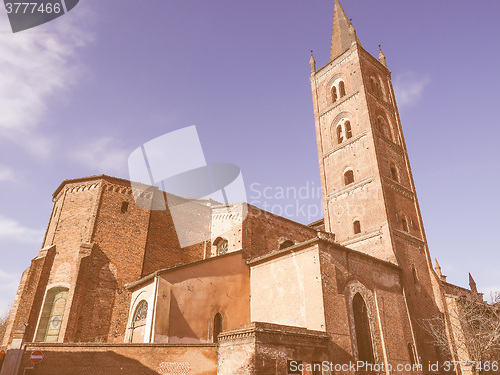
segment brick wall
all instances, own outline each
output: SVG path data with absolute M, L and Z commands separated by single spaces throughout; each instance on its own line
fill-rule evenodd
M 317 236 L 317 230 L 312 228 L 265 211 L 253 206 L 248 205 L 248 214 L 243 223 L 243 250 L 245 248 L 246 256 L 250 259 L 270 253 L 278 251 L 280 243 L 285 240 L 291 240 L 296 243 L 305 241 Z
M 174 374 L 207 375 L 217 374 L 217 346 L 212 344 L 192 345 L 159 345 L 151 344 L 147 345 L 133 344 L 124 345 L 98 344 L 72 345 L 68 344 L 28 344 L 25 349 L 18 375 L 23 375 L 24 368 L 32 366 L 29 359 L 32 350 L 41 350 L 44 356 L 43 360 L 34 371 L 27 371 L 26 374 L 32 373 L 38 375 L 101 375 L 105 374 L 136 375 L 159 375 Z

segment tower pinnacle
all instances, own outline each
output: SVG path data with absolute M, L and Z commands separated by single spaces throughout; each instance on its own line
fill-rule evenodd
M 471 291 L 478 293 L 477 292 L 477 288 L 476 283 L 471 274 L 469 272 L 469 284 Z
M 340 3 L 339 0 L 335 0 L 334 7 L 333 24 L 332 31 L 331 48 L 330 59 L 333 59 L 350 47 L 353 42 L 360 43 L 358 39 L 354 28 L 351 22 L 347 16 Z
M 311 55 L 309 63 L 311 68 L 311 74 L 317 73 L 316 72 L 316 64 L 313 54 L 313 50 L 311 50 Z
M 387 68 L 386 58 L 383 52 L 382 53 L 381 45 L 379 45 L 379 60 L 383 66 L 384 65 Z

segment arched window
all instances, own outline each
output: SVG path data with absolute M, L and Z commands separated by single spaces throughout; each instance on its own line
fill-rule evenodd
M 353 220 L 353 228 L 354 234 L 358 234 L 361 233 L 361 227 L 360 222 L 359 220 L 355 220 L 354 222 Z
M 218 343 L 218 336 L 223 330 L 223 319 L 221 314 L 219 313 L 217 313 L 214 318 L 213 333 L 213 341 L 214 343 Z
M 333 86 L 331 90 L 332 102 L 335 102 L 337 99 L 337 90 L 335 86 Z
M 403 216 L 402 219 L 402 225 L 403 229 L 405 232 L 409 232 L 409 228 L 408 223 L 406 217 Z
M 373 363 L 374 359 L 372 345 L 372 341 L 367 310 L 366 305 L 361 295 L 358 292 L 353 299 L 353 310 L 356 340 L 358 351 L 358 360 L 369 363 Z
M 227 253 L 228 251 L 228 241 L 225 239 L 221 237 L 218 237 L 214 242 L 215 247 L 216 245 L 217 251 L 217 255 L 222 255 Z
M 414 266 L 412 266 L 412 274 L 414 282 L 414 283 L 418 283 L 418 277 L 417 272 Z
M 390 168 L 391 172 L 391 176 L 394 181 L 399 182 L 399 174 L 397 168 L 394 164 L 391 164 Z
M 279 249 L 284 249 L 295 245 L 296 244 L 292 241 L 290 240 L 286 240 L 284 241 L 280 244 Z
M 418 222 L 412 217 L 410 217 L 410 222 L 413 229 L 417 230 L 419 229 Z
M 383 120 L 379 117 L 377 120 L 378 129 L 381 135 L 383 135 L 385 137 L 387 136 L 385 124 Z
M 339 84 L 339 92 L 340 98 L 341 98 L 346 95 L 345 86 L 344 82 L 342 81 L 340 81 Z
M 133 317 L 133 321 L 134 323 L 143 321 L 147 318 L 148 308 L 148 303 L 144 300 L 142 300 L 137 306 Z
M 64 287 L 54 287 L 47 292 L 41 314 L 35 341 L 42 342 L 57 342 L 59 338 L 59 335 L 65 310 L 66 302 L 68 294 L 68 288 Z
M 374 77 L 372 77 L 371 76 L 370 81 L 371 90 L 373 94 L 377 94 L 376 82 Z
M 345 129 L 345 133 L 346 139 L 348 139 L 352 138 L 352 132 L 351 128 L 350 121 L 346 121 L 344 124 Z
M 121 209 L 121 213 L 125 213 L 127 212 L 129 207 L 129 203 L 125 201 L 123 203 L 122 201 Z
M 338 125 L 336 130 L 337 134 L 337 140 L 338 144 L 341 144 L 343 141 L 343 137 L 342 126 L 340 125 Z
M 347 170 L 344 174 L 344 183 L 346 186 L 354 182 L 354 178 L 353 171 L 351 170 Z
M 131 331 L 130 343 L 143 343 L 145 334 L 146 323 L 146 319 L 148 314 L 148 304 L 146 300 L 141 300 L 137 305 L 135 309 L 134 313 L 132 317 L 131 327 Z

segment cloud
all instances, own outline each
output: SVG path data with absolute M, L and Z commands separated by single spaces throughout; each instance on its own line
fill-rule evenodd
M 395 77 L 394 82 L 394 88 L 397 101 L 399 105 L 403 106 L 412 104 L 418 101 L 421 96 L 424 89 L 430 82 L 430 78 L 427 76 L 419 76 L 413 73 L 407 73 L 402 74 Z
M 42 240 L 43 240 L 44 230 L 38 229 L 33 229 L 22 226 L 21 224 L 14 220 L 0 215 L 0 240 L 3 239 L 17 242 L 33 244 L 41 244 Z
M 0 182 L 3 181 L 15 181 L 16 179 L 16 177 L 14 172 L 12 169 L 5 166 L 0 165 Z
M 51 104 L 50 101 L 57 98 L 75 84 L 82 71 L 82 67 L 77 58 L 77 51 L 92 40 L 94 36 L 88 31 L 87 19 L 91 12 L 81 3 L 78 8 L 66 15 L 37 28 L 12 34 L 6 13 L 0 15 L 0 93 L 0 138 L 19 144 L 37 156 L 48 156 L 53 145 L 52 139 L 47 134 L 47 129 L 40 129 Z
M 97 173 L 112 174 L 118 176 L 123 176 L 127 175 L 128 158 L 131 151 L 123 145 L 120 141 L 115 138 L 109 137 L 102 137 L 81 145 L 76 149 L 70 152 L 70 157 L 89 168 L 92 173 Z

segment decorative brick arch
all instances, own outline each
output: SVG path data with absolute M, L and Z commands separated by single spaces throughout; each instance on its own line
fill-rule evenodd
M 367 309 L 368 319 L 373 351 L 374 363 L 381 363 L 382 359 L 379 355 L 379 349 L 382 345 L 379 332 L 376 325 L 376 314 L 375 297 L 372 291 L 357 279 L 349 281 L 346 287 L 346 294 L 348 305 L 348 312 L 351 336 L 351 341 L 354 355 L 356 360 L 358 360 L 359 356 L 357 345 L 353 306 L 353 299 L 358 292 L 363 299 Z

